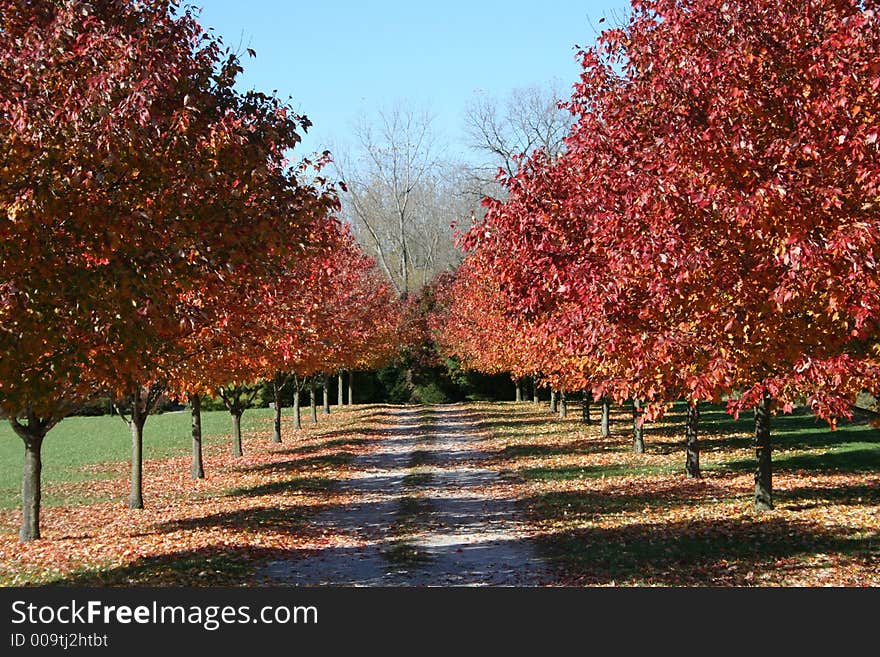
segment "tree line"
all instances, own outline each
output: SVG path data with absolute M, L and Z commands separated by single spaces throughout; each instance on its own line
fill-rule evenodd
M 340 204 L 335 186 L 323 175 L 327 155 L 294 163 L 287 160 L 311 122 L 274 96 L 234 88 L 243 67 L 240 57 L 197 23 L 192 9 L 173 0 L 41 0 L 0 3 L 0 348 L 0 411 L 24 443 L 21 541 L 39 538 L 41 447 L 51 428 L 83 403 L 99 395 L 111 395 L 129 426 L 132 446 L 130 508 L 141 509 L 144 424 L 164 395 L 189 402 L 192 410 L 193 477 L 202 477 L 200 403 L 205 395 L 219 395 L 232 418 L 233 453 L 242 454 L 241 416 L 262 381 L 270 381 L 276 394 L 274 441 L 281 441 L 280 390 L 289 381 L 315 395 L 316 380 L 333 372 L 372 367 L 389 359 L 402 335 L 402 308 L 390 285 L 337 216 Z
M 634 0 L 629 18 L 601 33 L 596 46 L 579 51 L 582 73 L 566 106 L 574 121 L 560 152 L 539 148 L 501 178 L 505 195 L 485 201 L 486 215 L 460 237 L 467 256 L 455 275 L 436 280 L 444 308 L 433 321 L 440 345 L 472 368 L 535 378 L 561 393 L 580 391 L 603 405 L 606 424 L 608 403 L 629 403 L 634 416 L 634 451 L 643 451 L 642 422 L 658 417 L 678 398 L 687 402 L 686 473 L 699 477 L 698 404 L 725 401 L 731 414 L 755 410 L 755 509 L 772 509 L 771 416 L 803 403 L 833 426 L 837 418 L 850 416 L 857 394 L 880 390 L 880 278 L 880 158 L 880 18 L 876 1 L 849 0 Z

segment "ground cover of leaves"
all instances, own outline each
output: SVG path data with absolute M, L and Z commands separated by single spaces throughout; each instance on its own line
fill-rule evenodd
M 308 522 L 326 506 L 346 504 L 345 496 L 335 490 L 338 478 L 345 477 L 354 454 L 372 450 L 390 419 L 389 409 L 380 405 L 361 405 L 343 409 L 334 408 L 330 415 L 319 414 L 319 424 L 311 425 L 305 412 L 302 431 L 293 431 L 290 419 L 285 416 L 282 445 L 271 443 L 271 418 L 267 416 L 243 436 L 245 457 L 232 457 L 227 440 L 208 443 L 204 456 L 207 479 L 192 481 L 189 457 L 147 460 L 144 469 L 144 510 L 127 509 L 128 462 L 90 465 L 102 478 L 50 485 L 43 494 L 71 500 L 71 504 L 44 508 L 42 514 L 42 539 L 22 545 L 17 538 L 20 510 L 0 511 L 0 584 L 10 586 L 54 583 L 80 585 L 204 585 L 247 584 L 256 566 L 290 549 L 320 549 L 331 545 L 339 538 Z
M 880 433 L 861 415 L 832 432 L 806 414 L 774 416 L 774 481 L 776 510 L 761 515 L 751 510 L 754 455 L 748 417 L 736 422 L 717 407 L 704 409 L 701 429 L 703 478 L 685 479 L 681 407 L 646 429 L 646 454 L 631 453 L 631 416 L 624 408 L 613 409 L 611 437 L 601 438 L 595 406 L 591 423 L 584 424 L 577 403 L 564 421 L 550 415 L 544 403 L 469 403 L 460 407 L 461 420 L 472 425 L 481 467 L 497 468 L 502 475 L 481 492 L 515 501 L 526 520 L 525 534 L 536 537 L 542 554 L 552 567 L 551 585 L 689 585 L 880 586 Z M 353 539 L 315 521 L 324 509 L 352 503 L 338 483 L 352 474 L 354 456 L 376 450 L 393 425 L 397 408 L 378 404 L 339 409 L 296 432 L 285 418 L 283 445 L 271 444 L 271 418 L 266 417 L 244 436 L 245 457 L 231 457 L 227 440 L 208 442 L 205 480 L 191 481 L 188 456 L 148 460 L 145 465 L 145 510 L 133 511 L 126 507 L 128 465 L 125 461 L 84 466 L 81 476 L 47 486 L 46 495 L 69 502 L 43 509 L 41 541 L 18 543 L 19 510 L 0 510 L 0 585 L 65 584 L 111 586 L 252 584 L 258 566 L 295 550 L 320 552 Z M 432 463 L 432 468 L 462 467 L 461 459 Z
M 735 421 L 719 407 L 704 410 L 701 430 L 703 477 L 697 481 L 684 476 L 683 408 L 678 408 L 657 424 L 646 424 L 646 454 L 632 453 L 631 414 L 620 407 L 613 410 L 611 437 L 601 438 L 596 405 L 592 409 L 592 422 L 584 425 L 577 405 L 564 421 L 550 415 L 545 404 L 473 404 L 474 421 L 486 434 L 483 448 L 495 452 L 494 463 L 506 474 L 496 493 L 516 498 L 527 513 L 547 559 L 556 567 L 560 585 L 691 585 L 880 586 L 880 432 L 861 414 L 834 432 L 805 413 L 774 417 L 776 510 L 759 515 L 752 510 L 754 453 L 748 417 Z

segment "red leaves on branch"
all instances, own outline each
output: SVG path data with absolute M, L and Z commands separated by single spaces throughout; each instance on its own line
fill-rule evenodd
M 86 398 L 105 391 L 125 399 L 135 390 L 169 387 L 180 395 L 258 380 L 282 365 L 294 371 L 368 365 L 395 347 L 395 305 L 371 265 L 331 215 L 339 208 L 334 188 L 316 173 L 327 155 L 291 168 L 285 157 L 311 123 L 275 98 L 256 91 L 240 93 L 233 87 L 242 68 L 237 56 L 200 28 L 189 9 L 172 0 L 73 0 L 0 3 L 0 394 L 0 414 L 10 419 L 22 437 L 39 445 L 45 432 Z M 28 516 L 38 523 L 39 469 Z
M 507 184 L 507 201 L 489 201 L 486 219 L 463 236 L 468 259 L 458 279 L 446 335 L 461 354 L 476 354 L 475 367 L 514 368 L 503 355 L 512 352 L 562 387 L 592 386 L 597 394 L 662 402 L 675 398 L 714 399 L 735 391 L 743 393 L 729 404 L 733 412 L 755 405 L 767 392 L 786 406 L 805 398 L 817 414 L 828 419 L 845 414 L 859 389 L 878 389 L 877 340 L 880 305 L 877 264 L 880 253 L 877 122 L 880 113 L 877 60 L 880 49 L 880 21 L 874 3 L 822 0 L 809 3 L 761 0 L 638 0 L 627 24 L 601 34 L 597 47 L 581 52 L 582 74 L 569 105 L 576 120 L 563 155 L 553 160 L 538 152 Z
M 105 0 L 98 2 L 4 4 L 0 37 L 0 109 L 4 167 L 0 192 L 0 205 L 11 220 L 3 223 L 0 261 L 3 277 L 0 383 L 5 413 L 15 417 L 27 408 L 39 415 L 59 416 L 69 404 L 100 389 L 131 390 L 131 381 L 153 381 L 181 358 L 176 346 L 199 327 L 224 320 L 210 302 L 236 293 L 245 276 L 266 276 L 282 259 L 298 257 L 288 245 L 337 203 L 331 191 L 300 182 L 287 168 L 282 153 L 298 143 L 298 118 L 273 99 L 255 92 L 242 95 L 232 89 L 239 62 L 200 28 L 188 11 L 179 14 L 175 3 L 157 0 L 144 3 Z

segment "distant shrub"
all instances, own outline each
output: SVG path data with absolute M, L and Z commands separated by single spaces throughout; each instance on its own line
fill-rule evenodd
M 437 383 L 432 382 L 425 384 L 415 385 L 411 397 L 413 402 L 426 404 L 442 404 L 451 401 L 448 396 Z

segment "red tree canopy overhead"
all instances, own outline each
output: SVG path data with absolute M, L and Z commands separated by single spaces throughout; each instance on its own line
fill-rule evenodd
M 275 99 L 255 92 L 241 95 L 231 88 L 241 65 L 202 31 L 187 9 L 180 13 L 175 2 L 108 0 L 63 3 L 48 1 L 4 4 L 0 8 L 0 147 L 4 164 L 0 201 L 5 220 L 0 226 L 0 354 L 0 395 L 5 413 L 13 417 L 24 412 L 57 419 L 64 406 L 99 388 L 149 380 L 180 336 L 194 329 L 202 310 L 189 302 L 197 294 L 213 298 L 243 274 L 260 275 L 296 253 L 316 215 L 325 215 L 336 202 L 331 192 L 298 181 L 282 155 L 300 141 L 298 130 L 308 124 Z
M 880 25 L 873 1 L 659 0 L 634 3 L 634 14 L 625 26 L 602 33 L 598 48 L 582 52 L 583 73 L 570 105 L 577 119 L 563 156 L 552 161 L 538 154 L 508 183 L 509 201 L 491 203 L 486 221 L 470 231 L 464 242 L 503 292 L 499 310 L 509 317 L 528 317 L 559 342 L 562 357 L 576 369 L 594 368 L 599 389 L 660 401 L 675 397 L 714 398 L 733 389 L 743 391 L 732 410 L 753 406 L 769 395 L 789 405 L 806 395 L 817 414 L 827 417 L 848 413 L 848 404 L 862 386 L 876 387 L 875 368 L 880 301 L 876 267 L 878 254 L 878 111 L 880 107 Z
M 179 344 L 179 365 L 171 369 L 173 387 L 181 394 L 189 392 L 212 392 L 221 386 L 250 383 L 271 378 L 280 373 L 305 377 L 341 369 L 374 368 L 392 357 L 399 347 L 400 310 L 387 281 L 380 273 L 373 260 L 365 255 L 345 227 L 329 216 L 319 217 L 312 229 L 314 237 L 305 249 L 294 249 L 298 255 L 265 277 L 249 276 L 241 280 L 233 293 L 210 301 L 200 297 L 198 305 L 211 307 L 199 329 Z

